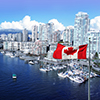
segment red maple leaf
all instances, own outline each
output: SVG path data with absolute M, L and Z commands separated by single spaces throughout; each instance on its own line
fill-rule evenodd
M 74 55 L 75 52 L 76 54 L 77 50 L 78 49 L 73 49 L 73 47 L 69 47 L 69 48 L 64 50 L 64 54 L 65 53 L 68 55 Z

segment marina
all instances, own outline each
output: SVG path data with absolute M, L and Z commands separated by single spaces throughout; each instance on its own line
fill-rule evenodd
M 68 78 L 73 81 L 77 83 L 82 83 L 88 80 L 89 76 L 88 68 L 89 64 L 88 61 L 81 61 L 83 60 L 79 61 L 78 60 L 74 60 L 66 61 L 68 60 L 64 61 L 63 60 L 59 61 L 56 61 L 45 59 L 44 58 L 40 59 L 40 56 L 36 57 L 35 56 L 33 57 L 27 56 L 23 53 L 21 53 L 21 55 L 19 57 L 20 59 L 25 61 L 27 63 L 31 65 L 34 65 L 36 63 L 40 63 L 40 67 L 39 70 L 44 72 L 55 71 L 56 71 L 56 72 L 58 76 L 58 77 L 63 78 Z M 9 56 L 12 58 L 16 57 L 14 55 L 17 53 L 13 54 L 12 52 L 6 52 L 5 54 L 3 53 L 4 55 Z M 97 77 L 99 77 L 100 75 L 96 74 L 95 72 L 91 71 L 90 76 L 90 78 Z M 99 68 L 95 67 L 94 66 L 93 62 L 91 61 L 92 68 L 90 69 L 95 69 L 93 70 L 99 71 Z M 3 52 L 2 50 L 1 54 Z
M 56 61 L 53 65 L 53 61 L 50 62 L 45 60 L 46 61 L 41 60 L 41 61 L 36 60 L 32 61 L 35 63 L 32 65 L 25 63 L 25 60 L 22 60 L 18 57 L 11 58 L 10 56 L 6 56 L 5 54 L 0 54 L 0 58 L 1 60 L 0 62 L 2 65 L 0 69 L 0 76 L 3 76 L 1 77 L 0 78 L 0 86 L 3 88 L 0 88 L 0 91 L 2 91 L 0 95 L 1 99 L 3 99 L 7 100 L 8 97 L 15 100 L 19 100 L 23 99 L 25 100 L 29 99 L 42 100 L 48 99 L 49 100 L 55 99 L 56 100 L 66 100 L 64 99 L 73 100 L 87 100 L 88 94 L 88 70 L 86 66 L 82 67 L 77 62 L 76 65 L 71 63 L 64 65 L 62 65 L 59 61 L 59 65 Z M 100 84 L 100 78 L 96 76 L 98 75 L 92 71 L 90 76 L 91 76 L 90 80 L 91 86 L 91 100 L 96 100 L 100 99 L 99 94 L 100 96 L 100 92 L 98 88 L 99 87 L 100 87 L 99 82 Z M 17 79 L 18 80 L 12 80 L 11 75 L 12 77 L 13 73 L 16 73 Z M 41 65 L 40 62 L 43 62 L 44 68 L 39 65 Z M 8 86 L 8 88 L 6 89 L 4 88 Z M 14 90 L 17 93 L 13 93 Z M 84 81 L 83 78 L 82 78 L 84 75 Z M 97 90 L 98 89 L 98 92 Z M 81 91 L 83 92 L 80 92 Z

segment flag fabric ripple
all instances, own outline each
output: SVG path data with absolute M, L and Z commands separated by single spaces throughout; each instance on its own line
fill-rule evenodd
M 57 46 L 57 47 L 53 54 L 53 58 L 58 59 L 86 59 L 86 58 L 87 44 L 78 46 L 76 47 L 67 47 L 63 45 L 58 43 Z

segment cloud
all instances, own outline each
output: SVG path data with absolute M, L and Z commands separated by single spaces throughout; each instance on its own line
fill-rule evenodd
M 91 29 L 100 30 L 100 16 L 99 16 L 95 17 L 95 18 L 90 20 L 90 27 Z
M 56 19 L 52 19 L 47 23 L 52 23 L 53 21 L 55 30 L 64 30 L 65 28 L 63 24 L 58 22 L 58 20 Z
M 0 25 L 0 29 L 19 29 L 23 30 L 25 28 L 28 30 L 32 30 L 32 26 L 35 25 L 39 26 L 39 24 L 43 24 L 45 23 L 38 22 L 34 20 L 31 20 L 31 17 L 27 15 L 28 16 L 25 16 L 22 20 L 18 21 L 6 22 L 6 21 L 1 23 Z M 59 29 L 57 30 L 62 30 L 66 27 L 62 26 L 64 25 L 60 23 L 56 20 L 58 19 L 51 19 L 49 22 L 49 23 L 52 22 L 54 23 L 55 30 Z

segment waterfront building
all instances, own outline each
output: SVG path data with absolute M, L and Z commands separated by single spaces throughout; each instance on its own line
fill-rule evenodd
M 48 45 L 47 41 L 42 41 L 44 40 L 40 41 L 42 40 L 36 40 L 38 41 L 34 42 L 34 45 L 33 45 L 31 54 L 39 55 L 42 54 L 46 54 L 47 52 L 46 53 L 47 49 L 47 45 Z
M 56 49 L 57 45 L 57 43 L 53 43 L 51 44 L 50 45 L 50 49 L 47 53 L 47 56 L 43 59 L 48 60 L 56 61 L 58 60 L 53 58 L 53 54 Z
M 1 39 L 5 41 L 9 40 L 8 39 L 7 35 L 5 34 L 1 34 Z
M 3 43 L 3 50 L 16 51 L 20 49 L 20 43 L 15 41 L 6 41 L 4 42 Z
M 32 25 L 32 41 L 35 42 L 37 40 L 38 36 L 38 26 L 34 25 L 33 27 Z
M 100 31 L 92 30 L 91 30 L 87 32 L 86 38 L 86 42 L 84 43 L 89 44 L 89 37 L 90 39 L 90 53 L 92 56 L 91 55 L 91 59 L 93 55 L 97 52 L 99 55 L 100 51 Z M 87 46 L 87 58 L 89 54 L 89 48 Z
M 72 45 L 73 41 L 74 29 L 74 27 L 73 26 L 70 26 L 66 27 L 67 28 L 63 31 L 62 36 L 63 34 L 62 38 L 63 36 L 63 42 L 65 43 L 69 43 L 67 44 Z
M 8 36 L 8 41 L 11 41 L 12 39 L 12 33 L 9 33 Z
M 3 48 L 4 50 L 15 51 L 19 50 L 23 52 L 24 53 L 28 53 L 38 55 L 42 54 L 46 54 L 47 52 L 47 44 L 48 46 L 47 41 L 42 41 L 38 40 L 35 42 L 21 42 L 11 41 L 7 41 L 3 42 Z
M 8 43 L 9 42 L 5 41 L 3 43 L 3 48 L 4 52 L 6 50 L 8 50 Z
M 32 49 L 33 45 L 34 47 L 34 42 L 20 42 L 20 51 L 24 52 L 25 51 L 30 51 L 31 53 Z
M 23 33 L 23 42 L 27 42 L 28 40 L 28 32 L 25 28 L 22 33 Z
M 78 14 L 76 14 L 75 22 L 74 27 L 74 46 L 83 45 L 85 43 L 86 39 L 86 35 L 87 33 L 90 29 L 90 20 L 88 14 L 84 12 L 78 12 Z

